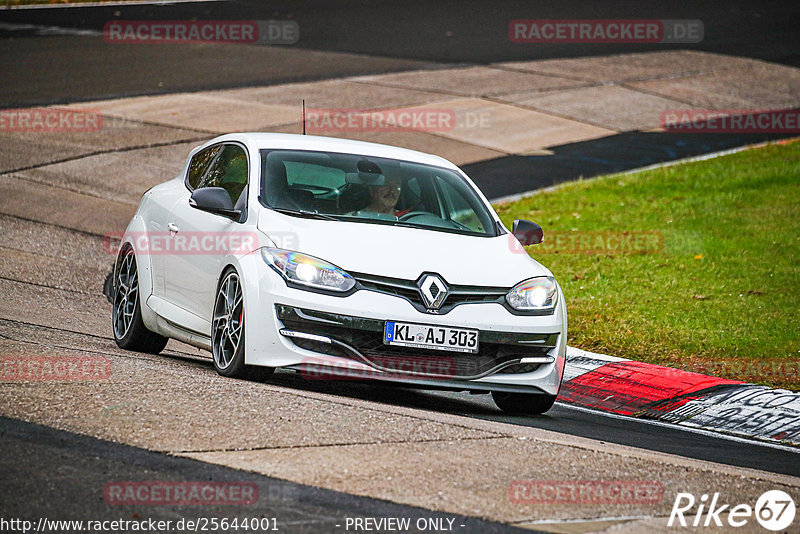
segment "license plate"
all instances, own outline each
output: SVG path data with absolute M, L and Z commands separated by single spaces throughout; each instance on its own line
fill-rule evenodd
M 384 338 L 384 344 L 399 346 L 470 353 L 478 353 L 478 331 L 476 330 L 388 321 L 385 323 Z

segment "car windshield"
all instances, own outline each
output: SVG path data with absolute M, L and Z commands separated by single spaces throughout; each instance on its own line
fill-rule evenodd
M 445 168 L 400 160 L 341 153 L 289 150 L 265 150 L 261 152 L 262 164 L 261 202 L 276 210 L 321 218 L 414 227 L 470 235 L 497 236 L 497 230 L 490 212 L 472 187 L 456 172 Z

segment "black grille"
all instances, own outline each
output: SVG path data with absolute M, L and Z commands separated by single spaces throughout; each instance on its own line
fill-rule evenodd
M 362 361 L 384 371 L 459 378 L 482 376 L 496 372 L 507 374 L 529 372 L 539 368 L 542 364 L 522 364 L 516 363 L 503 367 L 505 363 L 516 362 L 525 357 L 544 356 L 556 345 L 557 335 L 539 335 L 543 344 L 534 346 L 517 344 L 524 336 L 528 342 L 532 335 L 480 332 L 479 351 L 476 355 L 448 351 L 394 346 L 383 344 L 383 321 L 335 315 L 277 305 L 278 317 L 287 329 L 327 337 L 339 343 L 333 344 L 300 338 L 291 338 L 299 347 L 319 353 Z M 325 323 L 320 321 L 337 320 L 340 324 Z
M 369 290 L 397 296 L 406 299 L 419 311 L 428 312 L 418 288 L 417 281 L 355 273 L 350 273 L 358 282 L 361 289 Z M 510 288 L 481 286 L 448 285 L 450 291 L 437 312 L 443 314 L 448 312 L 457 305 L 465 303 L 494 302 L 504 304 L 504 299 Z M 436 286 L 431 286 L 431 293 L 435 299 L 439 291 Z
M 422 304 L 422 301 L 418 289 L 414 283 L 395 279 L 383 279 L 376 277 L 367 277 L 367 275 L 352 275 L 363 289 L 381 292 L 402 297 L 408 300 Z

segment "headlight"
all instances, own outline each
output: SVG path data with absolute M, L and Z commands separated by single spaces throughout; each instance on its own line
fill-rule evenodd
M 350 291 L 355 285 L 355 280 L 343 270 L 323 260 L 297 252 L 274 248 L 262 248 L 262 258 L 288 282 L 312 288 L 344 293 Z
M 532 311 L 551 312 L 554 310 L 557 298 L 557 286 L 554 278 L 550 277 L 537 277 L 525 281 L 518 284 L 513 288 L 509 292 L 506 296 L 506 300 L 513 309 L 521 311 Z

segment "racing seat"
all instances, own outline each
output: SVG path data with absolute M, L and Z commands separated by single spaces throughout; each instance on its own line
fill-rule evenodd
M 289 187 L 286 171 L 286 167 L 282 161 L 269 161 L 266 170 L 267 181 L 266 202 L 271 206 L 291 209 L 295 210 L 316 211 L 316 202 L 313 192 L 303 189 L 297 189 Z

